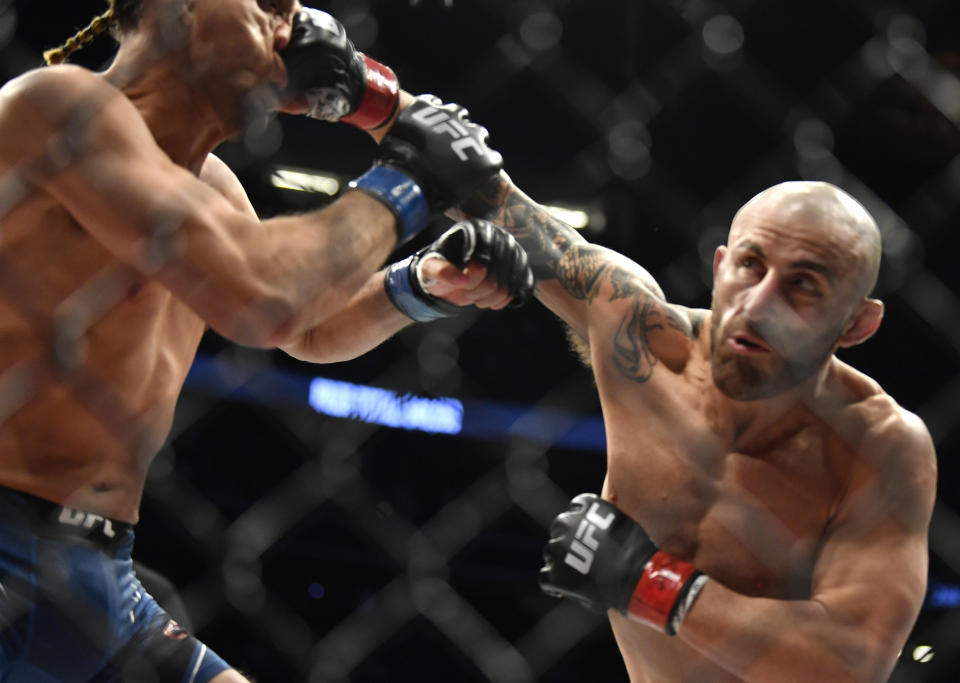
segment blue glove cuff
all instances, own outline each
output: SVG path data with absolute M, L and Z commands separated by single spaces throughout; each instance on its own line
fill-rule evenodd
M 426 198 L 421 187 L 410 177 L 396 169 L 378 165 L 348 183 L 350 188 L 361 190 L 381 202 L 391 210 L 397 219 L 398 242 L 403 243 L 426 227 L 430 213 Z
M 385 289 L 389 299 L 397 309 L 410 318 L 417 322 L 428 322 L 453 315 L 453 313 L 440 310 L 432 305 L 413 289 L 412 279 L 416 275 L 410 271 L 414 256 L 412 255 L 389 266 L 385 276 Z

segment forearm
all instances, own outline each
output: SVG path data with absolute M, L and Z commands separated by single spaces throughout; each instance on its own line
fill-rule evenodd
M 268 342 L 269 346 L 284 346 L 307 331 L 323 323 L 356 300 L 358 293 L 383 264 L 396 243 L 395 221 L 392 214 L 379 203 L 360 193 L 352 192 L 319 212 L 297 216 L 277 218 L 266 222 L 264 228 L 271 236 L 270 243 L 275 249 L 249 249 L 250 253 L 255 253 L 259 280 L 284 282 L 282 311 L 287 311 L 287 319 L 277 326 Z
M 488 219 L 512 233 L 525 249 L 537 279 L 545 284 L 554 281 L 575 297 L 580 298 L 580 292 L 569 291 L 571 285 L 564 276 L 564 269 L 572 247 L 587 244 L 586 240 L 570 226 L 555 217 L 513 184 L 503 172 L 482 190 L 462 205 L 466 213 Z
M 360 289 L 344 306 L 322 323 L 306 330 L 281 348 L 290 355 L 304 361 L 316 363 L 331 363 L 353 359 L 375 348 L 413 321 L 398 311 L 388 298 L 384 289 L 384 270 L 369 277 Z
M 464 213 L 485 218 L 511 232 L 525 250 L 537 281 L 536 290 L 537 298 L 581 335 L 586 336 L 586 303 L 590 296 L 579 274 L 572 272 L 583 247 L 590 248 L 586 240 L 572 228 L 552 215 L 513 184 L 505 174 L 499 176 L 483 190 L 462 205 Z
M 682 624 L 676 636 L 727 671 L 748 683 L 765 683 L 769 681 L 885 681 L 895 661 L 899 646 L 873 637 L 865 624 L 834 614 L 821 602 L 814 600 L 780 600 L 750 597 L 735 592 L 714 581 L 708 581 Z
M 640 293 L 665 301 L 663 293 L 656 281 L 642 266 L 622 255 L 604 247 L 590 243 L 577 231 L 551 214 L 514 185 L 505 174 L 501 174 L 481 192 L 462 204 L 464 212 L 484 217 L 511 232 L 525 249 L 537 280 L 537 297 L 572 328 L 581 338 L 587 338 L 591 307 L 594 302 L 603 304 Z

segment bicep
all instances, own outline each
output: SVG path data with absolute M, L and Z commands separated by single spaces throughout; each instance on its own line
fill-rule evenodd
M 890 521 L 879 521 L 870 529 L 848 528 L 834 532 L 823 548 L 814 571 L 813 599 L 819 602 L 833 615 L 862 625 L 883 640 L 893 643 L 905 638 L 920 608 L 925 591 L 927 566 L 926 532 L 918 530 L 908 532 Z
M 233 207 L 221 194 L 178 165 L 161 150 L 133 105 L 121 93 L 86 81 L 87 89 L 72 93 L 76 106 L 60 105 L 63 111 L 44 116 L 36 111 L 45 100 L 43 90 L 48 84 L 41 83 L 40 93 L 29 92 L 6 111 L 5 130 L 12 119 L 19 124 L 19 132 L 31 139 L 32 148 L 16 150 L 20 159 L 16 167 L 30 183 L 51 195 L 92 237 L 119 260 L 162 283 L 217 330 L 233 329 L 262 288 L 251 274 L 250 245 L 262 231 L 257 220 Z
M 570 326 L 579 337 L 588 340 L 591 358 L 600 361 L 599 365 L 615 370 L 619 376 L 638 383 L 645 383 L 651 378 L 656 366 L 662 363 L 670 372 L 679 373 L 689 359 L 693 341 L 699 336 L 703 318 L 702 313 L 667 303 L 660 287 L 646 269 L 622 255 L 606 248 L 586 243 L 571 246 L 558 263 L 558 281 L 571 296 L 582 303 L 582 329 Z
M 227 164 L 212 153 L 207 156 L 201 171 L 200 178 L 209 185 L 220 193 L 234 208 L 252 218 L 258 218 L 256 211 L 239 180 Z
M 906 638 L 920 609 L 926 590 L 928 556 L 927 534 L 935 491 L 935 468 L 931 467 L 933 459 L 932 447 L 914 440 L 914 445 L 900 444 L 914 450 L 905 457 L 884 457 L 881 470 L 848 493 L 839 513 L 827 533 L 814 568 L 812 589 L 813 597 L 831 613 L 850 623 L 862 624 L 889 657 L 896 655 Z

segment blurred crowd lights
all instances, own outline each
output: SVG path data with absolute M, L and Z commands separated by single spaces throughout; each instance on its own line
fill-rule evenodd
M 925 606 L 933 608 L 950 609 L 960 607 L 960 585 L 950 584 L 932 580 L 929 583 Z
M 339 178 L 332 175 L 300 168 L 276 166 L 271 173 L 271 182 L 274 187 L 291 191 L 316 193 L 334 196 L 340 191 L 342 184 Z
M 603 421 L 601 415 L 584 415 L 557 408 L 519 403 L 423 396 L 400 393 L 378 387 L 264 368 L 249 372 L 225 358 L 198 354 L 186 379 L 184 387 L 212 395 L 270 406 L 306 404 L 315 412 L 333 417 L 356 420 L 393 428 L 490 440 L 521 438 L 554 446 L 604 452 L 606 447 Z
M 462 428 L 464 408 L 459 400 L 452 398 L 432 398 L 420 397 L 409 394 L 399 394 L 389 390 L 317 377 L 311 380 L 309 392 L 309 405 L 318 412 L 336 417 L 355 419 L 384 426 L 444 434 L 459 434 Z
M 330 196 L 338 195 L 344 185 L 342 178 L 330 173 L 302 168 L 286 166 L 274 166 L 271 172 L 270 181 L 273 186 L 280 189 L 298 192 L 318 193 Z M 596 210 L 589 211 L 575 207 L 544 205 L 545 209 L 556 218 L 576 229 L 581 230 L 590 227 L 602 227 L 604 219 L 601 213 Z

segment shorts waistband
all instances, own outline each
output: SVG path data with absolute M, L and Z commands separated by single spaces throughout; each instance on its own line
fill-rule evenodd
M 0 523 L 20 523 L 39 536 L 48 538 L 81 539 L 91 544 L 113 558 L 126 546 L 132 545 L 135 525 L 115 520 L 96 514 L 63 506 L 18 490 L 0 486 Z

